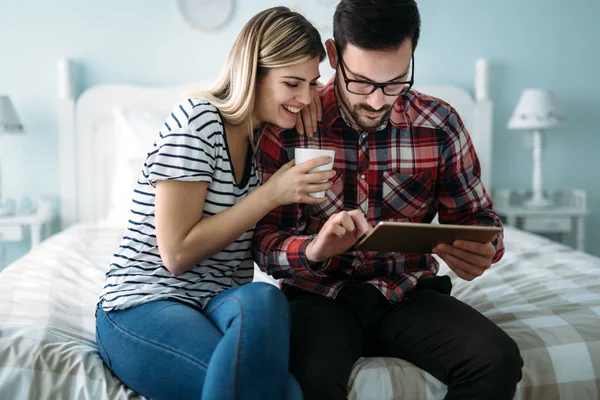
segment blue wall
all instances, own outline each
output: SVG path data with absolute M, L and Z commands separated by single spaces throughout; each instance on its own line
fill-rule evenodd
M 419 83 L 451 82 L 473 89 L 473 64 L 478 57 L 487 57 L 491 66 L 491 95 L 495 103 L 494 182 L 496 187 L 531 187 L 531 153 L 524 145 L 524 134 L 506 129 L 506 123 L 523 89 L 527 87 L 552 88 L 567 118 L 567 125 L 546 133 L 544 147 L 544 179 L 547 187 L 579 187 L 588 191 L 590 214 L 587 229 L 587 250 L 600 256 L 600 180 L 596 173 L 600 168 L 600 148 L 597 128 L 592 122 L 594 107 L 600 106 L 600 82 L 598 78 L 600 26 L 596 23 L 600 12 L 600 2 L 592 0 L 526 0 L 485 1 L 465 0 L 442 1 L 422 0 L 420 4 L 423 21 L 423 34 L 416 56 L 416 78 Z M 221 30 L 209 33 L 193 30 L 181 20 L 173 1 L 109 0 L 96 4 L 74 0 L 61 0 L 51 3 L 41 0 L 0 0 L 0 92 L 10 94 L 27 128 L 27 136 L 0 138 L 0 156 L 3 170 L 2 197 L 20 199 L 25 196 L 58 195 L 58 153 L 56 111 L 56 60 L 64 55 L 76 61 L 81 68 L 79 82 L 83 88 L 106 82 L 129 82 L 145 84 L 180 84 L 216 76 L 241 26 L 257 11 L 275 5 L 293 6 L 295 0 L 237 0 L 232 20 Z M 22 254 L 25 249 L 20 247 L 9 249 L 10 260 Z M 329 75 L 327 65 L 323 64 L 324 74 Z

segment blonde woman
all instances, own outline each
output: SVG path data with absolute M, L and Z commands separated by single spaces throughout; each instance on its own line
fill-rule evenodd
M 178 104 L 166 121 L 148 155 L 134 193 L 127 231 L 110 264 L 96 313 L 97 347 L 104 362 L 123 383 L 143 395 L 155 399 L 302 399 L 301 389 L 288 371 L 290 317 L 286 298 L 276 287 L 262 283 L 252 283 L 253 265 L 250 249 L 256 223 L 272 209 L 291 203 L 315 204 L 321 202 L 307 194 L 328 189 L 333 172 L 307 174 L 311 169 L 331 161 L 325 157 L 295 166 L 292 162 L 285 165 L 266 183 L 259 187 L 253 155 L 253 143 L 263 124 L 268 123 L 287 128 L 295 127 L 299 111 L 310 103 L 319 75 L 318 65 L 326 56 L 318 31 L 300 15 L 284 7 L 276 7 L 260 12 L 247 23 L 236 40 L 224 70 L 213 89 Z

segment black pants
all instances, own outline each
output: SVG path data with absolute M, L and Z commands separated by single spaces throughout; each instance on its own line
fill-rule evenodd
M 521 376 L 522 360 L 516 343 L 491 321 L 469 306 L 450 296 L 450 280 L 444 276 L 421 281 L 399 305 L 392 306 L 376 288 L 369 284 L 352 283 L 342 289 L 335 300 L 287 286 L 282 287 L 290 301 L 292 320 L 290 370 L 300 383 L 306 400 L 327 400 L 346 399 L 348 381 L 355 361 L 360 357 L 386 356 L 404 359 L 430 373 L 449 387 L 446 399 L 512 399 Z

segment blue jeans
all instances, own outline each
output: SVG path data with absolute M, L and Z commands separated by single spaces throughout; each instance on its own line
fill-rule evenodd
M 266 283 L 250 283 L 224 292 L 210 300 L 202 312 L 181 302 L 167 300 L 151 302 L 125 310 L 106 312 L 99 306 L 96 317 L 96 339 L 99 352 L 105 364 L 122 382 L 136 392 L 153 399 L 213 399 L 217 400 L 238 399 L 302 399 L 302 392 L 297 382 L 288 371 L 290 319 L 287 299 L 279 289 Z

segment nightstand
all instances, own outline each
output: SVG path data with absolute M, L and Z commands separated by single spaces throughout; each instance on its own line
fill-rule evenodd
M 495 192 L 494 203 L 494 210 L 508 225 L 538 234 L 558 234 L 563 244 L 567 235 L 574 231 L 575 236 L 576 248 L 584 252 L 585 236 L 585 219 L 588 213 L 586 205 L 586 192 L 579 189 L 568 189 L 549 191 L 545 191 L 545 195 L 553 201 L 554 206 L 546 208 L 530 208 L 523 205 L 523 201 L 531 197 L 531 190 L 505 189 L 500 189 Z
M 53 207 L 53 203 L 51 199 L 39 200 L 35 213 L 27 214 L 19 214 L 7 215 L 0 217 L 0 270 L 4 265 L 4 258 L 3 245 L 10 242 L 21 242 L 31 237 L 31 246 L 34 247 L 40 243 L 44 237 L 49 236 L 50 230 L 50 225 L 55 215 Z

